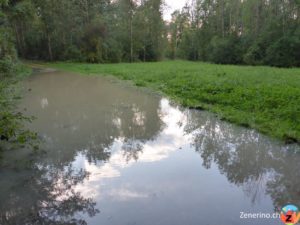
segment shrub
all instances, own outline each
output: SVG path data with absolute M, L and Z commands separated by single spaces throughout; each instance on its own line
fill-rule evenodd
M 0 79 L 2 79 L 6 77 L 8 77 L 12 75 L 14 71 L 14 63 L 12 59 L 10 58 L 12 57 L 5 57 L 1 59 L 0 60 Z
M 70 45 L 72 46 L 68 46 L 64 52 L 63 57 L 64 60 L 69 60 L 79 62 L 83 60 L 83 59 L 80 49 L 74 45 Z
M 285 67 L 300 66 L 300 37 L 298 36 L 284 36 L 278 40 L 268 47 L 266 54 L 265 63 L 272 66 Z
M 210 46 L 211 50 L 209 56 L 209 60 L 215 63 L 222 64 L 237 64 L 242 62 L 240 55 L 241 50 L 240 41 L 238 37 L 234 36 L 230 36 L 225 38 L 215 37 L 211 40 Z

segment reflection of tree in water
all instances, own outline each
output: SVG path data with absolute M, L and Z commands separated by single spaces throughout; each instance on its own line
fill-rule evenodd
M 78 154 L 83 153 L 86 159 L 91 163 L 96 163 L 104 161 L 108 161 L 111 156 L 112 146 L 116 140 L 122 139 L 122 144 L 121 148 L 127 160 L 138 159 L 138 155 L 142 148 L 143 143 L 154 138 L 160 130 L 162 124 L 157 110 L 160 102 L 156 99 L 147 101 L 143 104 L 139 105 L 131 104 L 116 104 L 111 111 L 105 112 L 97 121 L 91 121 L 96 118 L 88 118 L 84 121 L 72 119 L 81 117 L 72 115 L 79 111 L 64 112 L 64 116 L 59 120 L 52 127 L 44 128 L 47 121 L 42 120 L 38 121 L 37 127 L 41 127 L 42 131 L 42 135 L 45 139 L 44 146 L 40 146 L 46 149 L 46 154 L 39 158 L 34 158 L 32 165 L 35 169 L 26 169 L 22 168 L 17 171 L 13 169 L 0 170 L 0 187 L 3 187 L 0 193 L 0 225 L 11 225 L 36 224 L 41 225 L 45 224 L 54 225 L 85 224 L 85 221 L 80 219 L 79 215 L 86 214 L 93 217 L 98 212 L 95 202 L 91 199 L 85 198 L 75 191 L 74 187 L 89 177 L 84 171 L 74 171 L 70 166 Z M 71 121 L 69 125 L 60 124 L 61 121 Z M 48 120 L 49 117 L 44 117 Z
M 299 153 L 290 152 L 286 152 L 282 157 L 284 162 L 280 163 L 278 159 L 278 165 L 276 168 L 276 176 L 271 180 L 267 183 L 267 192 L 272 198 L 278 206 L 286 205 L 287 203 L 291 203 L 295 204 L 299 206 L 300 204 L 300 162 L 300 158 Z
M 52 163 L 60 165 L 72 162 L 79 152 L 83 151 L 89 162 L 105 161 L 109 159 L 111 152 L 106 150 L 110 150 L 115 140 L 122 138 L 124 140 L 124 144 L 123 148 L 129 158 L 135 158 L 141 149 L 136 143 L 138 142 L 141 144 L 147 141 L 154 139 L 163 126 L 157 110 L 159 107 L 159 103 L 158 99 L 145 101 L 145 104 L 135 105 L 137 104 L 123 103 L 113 105 L 112 110 L 105 113 L 91 126 L 90 122 L 86 122 L 83 124 L 79 121 L 75 123 L 65 130 L 71 129 L 67 132 L 61 132 L 59 137 L 56 130 L 47 130 L 44 134 L 49 140 L 46 147 L 49 153 L 48 158 L 50 161 L 52 158 Z M 79 127 L 81 128 L 72 132 L 72 126 Z
M 136 104 L 128 105 L 120 104 L 108 117 L 105 122 L 105 133 L 100 136 L 94 136 L 89 143 L 84 155 L 88 158 L 89 162 L 95 162 L 109 159 L 111 153 L 110 151 L 115 140 L 122 139 L 122 144 L 121 149 L 122 149 L 124 158 L 128 161 L 132 159 L 137 160 L 139 154 L 143 148 L 143 144 L 148 141 L 153 140 L 162 129 L 162 122 L 157 110 L 159 101 L 151 101 L 148 105 L 138 106 Z
M 29 225 L 33 224 L 42 225 L 58 225 L 62 224 L 66 225 L 85 224 L 85 221 L 79 218 L 76 218 L 76 214 L 83 213 L 91 217 L 98 213 L 95 202 L 91 199 L 85 198 L 75 191 L 72 187 L 81 182 L 88 176 L 83 170 L 75 171 L 70 167 L 64 169 L 63 171 L 59 169 L 40 165 L 31 170 L 15 171 L 1 171 L 1 178 L 0 185 L 2 189 L 0 193 L 0 225 Z
M 300 205 L 300 162 L 300 156 L 299 152 L 300 147 L 295 145 L 291 146 L 285 146 L 280 143 L 272 141 L 252 130 L 241 128 L 228 123 L 221 122 L 212 115 L 204 112 L 198 113 L 194 111 L 187 112 L 189 122 L 185 128 L 187 133 L 193 133 L 193 144 L 196 150 L 201 156 L 203 160 L 203 167 L 210 168 L 213 162 L 217 165 L 221 173 L 225 174 L 229 181 L 239 186 L 243 186 L 243 190 L 251 197 L 253 203 L 259 200 L 260 195 L 263 191 L 271 196 L 274 202 L 274 206 L 279 208 L 290 202 Z
M 143 151 L 143 143 L 141 142 L 137 142 L 137 141 L 133 139 L 130 139 L 125 141 L 122 147 L 123 153 L 123 158 L 128 162 L 132 160 L 133 160 L 137 161 L 140 153 Z

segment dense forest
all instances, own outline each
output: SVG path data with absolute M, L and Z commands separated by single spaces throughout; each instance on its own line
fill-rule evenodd
M 130 61 L 135 61 L 139 60 L 148 61 L 158 60 L 162 58 L 163 53 L 162 49 L 167 45 L 165 25 L 162 16 L 163 5 L 161 0 L 150 0 L 138 3 L 130 0 L 121 0 L 112 2 L 105 0 L 50 0 L 25 0 L 23 1 L 11 1 L 6 5 L 2 5 L 2 9 L 7 17 L 8 23 L 14 38 L 18 52 L 20 57 L 28 59 L 55 60 L 68 60 L 83 61 L 95 63 Z
M 242 64 L 259 65 L 263 64 L 281 67 L 300 66 L 300 0 L 232 0 L 228 1 L 222 0 L 194 0 L 180 11 L 174 12 L 172 22 L 170 25 L 171 43 L 170 57 L 181 57 L 187 59 L 194 60 L 211 61 L 216 63 L 233 64 Z
M 118 0 L 114 1 L 104 0 L 1 0 L 0 22 L 1 26 L 0 48 L 1 66 L 9 69 L 10 65 L 9 61 L 16 59 L 16 51 L 22 59 L 57 61 L 78 61 L 96 63 L 117 62 L 156 61 L 166 58 L 179 58 L 191 60 L 208 61 L 216 63 L 231 64 L 268 65 L 283 67 L 300 66 L 300 0 L 196 0 L 188 1 L 183 9 L 173 12 L 171 21 L 164 21 L 163 16 L 166 5 L 163 0 Z

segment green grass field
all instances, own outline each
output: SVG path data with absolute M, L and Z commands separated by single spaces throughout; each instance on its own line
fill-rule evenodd
M 133 81 L 138 86 L 145 86 L 160 91 L 178 102 L 184 106 L 208 110 L 216 113 L 221 118 L 240 125 L 254 128 L 265 134 L 285 140 L 287 142 L 300 142 L 300 68 L 285 69 L 266 67 L 236 66 L 228 65 L 217 65 L 205 63 L 181 61 L 166 61 L 154 63 L 91 64 L 71 63 L 52 63 L 46 65 L 63 70 L 92 75 L 113 75 L 121 79 Z

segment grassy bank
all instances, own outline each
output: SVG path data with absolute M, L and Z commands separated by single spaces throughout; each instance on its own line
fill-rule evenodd
M 68 71 L 84 74 L 107 75 L 113 75 L 121 79 L 133 81 L 137 86 L 146 86 L 162 92 L 174 99 L 185 106 L 199 108 L 209 110 L 216 113 L 222 118 L 240 125 L 251 127 L 271 136 L 276 137 L 289 142 L 294 141 L 300 142 L 300 68 L 288 69 L 284 69 L 265 67 L 235 66 L 227 65 L 217 65 L 204 63 L 180 61 L 167 61 L 165 62 L 151 63 L 121 64 L 90 64 L 68 63 L 57 63 L 49 64 L 49 66 Z

